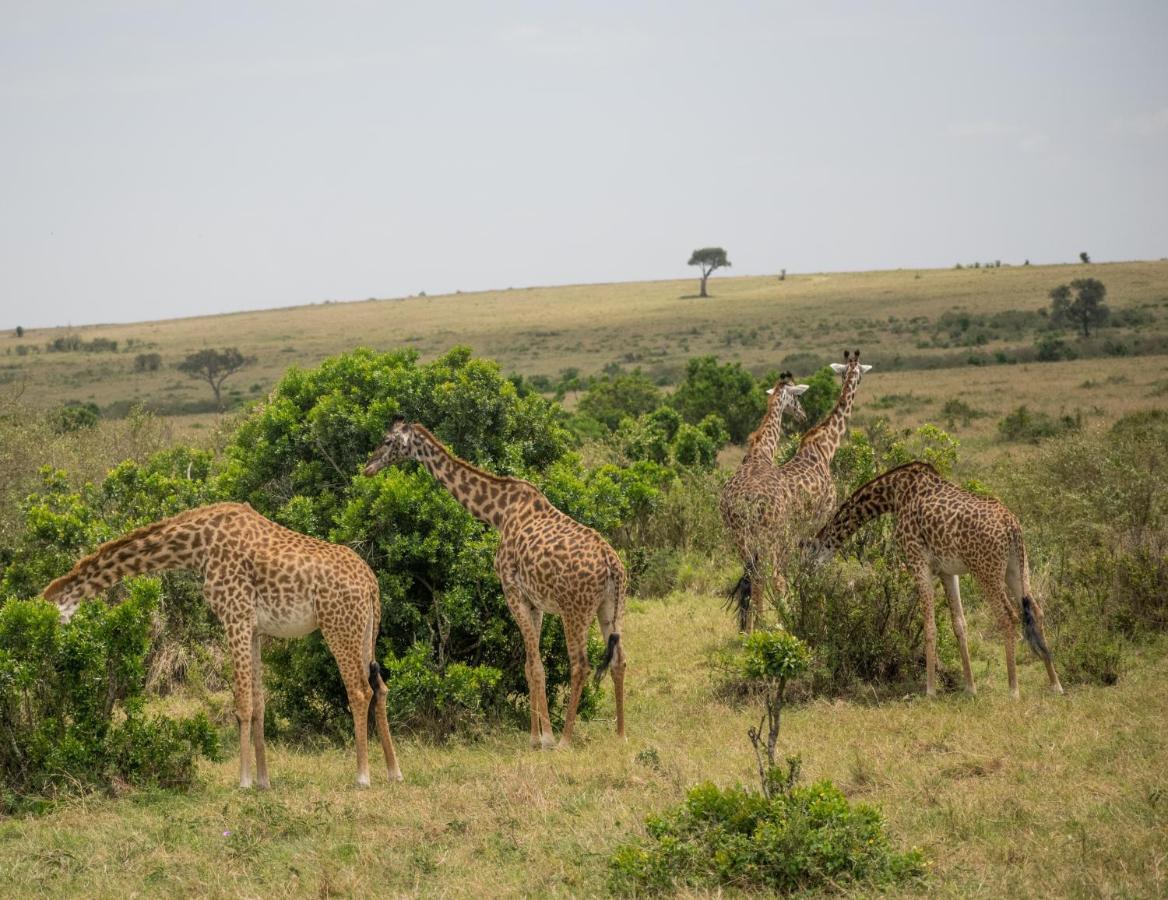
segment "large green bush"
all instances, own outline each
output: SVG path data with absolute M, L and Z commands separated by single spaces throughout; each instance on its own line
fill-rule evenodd
M 669 400 L 687 423 L 696 424 L 712 413 L 720 416 L 729 432 L 731 440 L 740 444 L 756 428 L 767 408 L 765 391 L 750 373 L 737 363 L 719 364 L 713 355 L 689 359 L 684 379 Z
M 635 418 L 656 409 L 662 401 L 663 396 L 660 390 L 639 368 L 630 373 L 619 373 L 593 381 L 579 402 L 578 411 L 603 423 L 611 430 L 615 430 L 623 418 Z
M 129 597 L 114 608 L 100 603 L 84 604 L 68 625 L 59 625 L 57 607 L 39 600 L 9 599 L 0 609 L 0 766 L 4 784 L 0 798 L 0 809 L 17 809 L 31 797 L 86 787 L 108 786 L 113 780 L 180 788 L 191 784 L 198 755 L 216 756 L 218 738 L 203 715 L 181 721 L 143 713 L 143 694 L 152 615 L 160 594 L 160 583 L 152 578 L 129 581 Z
M 610 532 L 638 505 L 637 492 L 658 490 L 616 470 L 582 477 L 575 497 L 562 488 L 573 465 L 568 455 L 570 436 L 558 423 L 556 408 L 533 392 L 522 392 L 489 361 L 476 359 L 464 348 L 458 348 L 424 366 L 413 351 L 380 353 L 362 349 L 327 360 L 315 371 L 290 370 L 264 406 L 242 424 L 228 448 L 219 490 L 226 496 L 249 502 L 261 512 L 296 529 L 357 548 L 378 575 L 383 604 L 378 653 L 388 670 L 415 683 L 395 688 L 402 697 L 456 695 L 473 716 L 499 711 L 502 697 L 526 701 L 522 640 L 507 608 L 492 566 L 498 534 L 475 519 L 423 468 L 413 463 L 389 468 L 369 479 L 360 470 L 396 414 L 424 423 L 457 454 L 493 472 L 546 481 L 554 503 Z M 322 640 L 276 643 L 269 650 L 273 712 L 298 730 L 347 735 L 351 728 L 343 684 Z M 550 693 L 567 684 L 567 664 L 558 617 L 548 617 L 543 641 Z M 391 706 L 391 716 L 425 725 L 414 713 L 416 702 Z M 418 666 L 418 647 L 427 647 L 426 676 Z M 580 706 L 585 714 L 595 701 L 592 687 Z M 468 690 L 481 693 L 472 703 Z M 457 677 L 459 686 L 443 683 Z

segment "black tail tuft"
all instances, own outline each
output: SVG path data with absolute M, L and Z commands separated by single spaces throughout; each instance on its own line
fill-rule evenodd
M 749 566 L 738 581 L 727 593 L 727 601 L 723 608 L 727 610 L 736 610 L 740 630 L 745 631 L 748 624 L 750 605 L 752 589 L 750 571 Z
M 620 639 L 620 634 L 614 633 L 609 636 L 604 656 L 594 675 L 594 683 L 598 684 L 608 670 L 614 658 Z
M 381 681 L 380 668 L 378 661 L 374 660 L 369 663 L 369 683 L 375 696 L 379 690 Z
M 1026 641 L 1037 655 L 1046 661 L 1050 661 L 1051 655 L 1038 629 L 1037 623 L 1033 610 L 1033 602 L 1030 597 L 1024 595 L 1022 599 L 1022 614 L 1023 630 Z

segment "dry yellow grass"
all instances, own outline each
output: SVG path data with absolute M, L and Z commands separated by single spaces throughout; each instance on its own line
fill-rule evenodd
M 504 371 L 553 376 L 571 366 L 588 375 L 613 362 L 676 378 L 690 357 L 710 353 L 763 373 L 792 355 L 809 353 L 834 359 L 844 347 L 858 346 L 878 362 L 899 355 L 924 360 L 960 355 L 960 348 L 923 347 L 905 323 L 917 316 L 932 320 L 952 310 L 982 313 L 1043 308 L 1050 288 L 1087 274 L 1105 281 L 1113 310 L 1139 309 L 1154 317 L 1150 333 L 1163 333 L 1168 309 L 1168 261 L 989 269 L 915 270 L 800 275 L 715 278 L 710 300 L 693 299 L 695 280 L 520 289 L 309 306 L 197 318 L 73 329 L 86 341 L 101 337 L 120 342 L 116 354 L 67 353 L 15 355 L 17 346 L 42 347 L 65 329 L 33 329 L 20 339 L 11 334 L 0 337 L 0 381 L 10 393 L 23 381 L 26 400 L 45 407 L 73 399 L 107 405 L 142 401 L 172 408 L 211 399 L 211 389 L 172 368 L 188 353 L 204 347 L 236 346 L 258 361 L 225 383 L 240 399 L 262 398 L 290 365 L 312 366 L 326 357 L 362 345 L 385 349 L 408 346 L 431 358 L 459 342 L 499 361 Z M 1105 418 L 1117 404 L 1140 400 L 1155 379 L 1164 380 L 1168 357 L 1157 356 L 1135 361 L 1119 359 L 1075 361 L 1054 369 L 997 366 L 894 372 L 886 362 L 867 386 L 869 400 L 887 393 L 921 393 L 937 405 L 968 390 L 985 397 L 987 410 L 996 414 L 1012 395 L 1050 413 L 1062 407 L 1100 408 Z M 164 369 L 153 373 L 134 372 L 134 356 L 141 351 L 161 354 Z M 1077 386 L 1090 378 L 1102 385 L 1078 397 Z M 1011 344 L 999 341 L 976 348 L 989 355 Z M 187 419 L 186 426 L 205 426 L 214 416 Z M 1133 379 L 1128 383 L 1107 383 L 1115 372 Z
M 0 894 L 15 897 L 63 894 L 101 897 L 388 896 L 472 897 L 601 895 L 605 890 L 606 861 L 615 846 L 640 827 L 645 814 L 678 802 L 687 786 L 707 778 L 723 784 L 755 778 L 746 732 L 754 711 L 717 702 L 710 654 L 735 640 L 730 622 L 710 597 L 676 595 L 666 601 L 634 603 L 625 628 L 632 662 L 629 680 L 630 740 L 621 744 L 606 716 L 583 724 L 580 745 L 565 753 L 532 753 L 524 729 L 502 727 L 480 742 L 434 746 L 400 736 L 405 784 L 389 785 L 382 776 L 367 793 L 352 788 L 354 761 L 348 749 L 308 754 L 277 745 L 270 748 L 274 789 L 265 794 L 239 792 L 234 760 L 204 766 L 201 786 L 188 796 L 151 792 L 70 801 L 45 816 L 0 822 Z M 1009 700 L 997 637 L 978 635 L 973 645 L 979 697 L 949 694 L 931 703 L 916 695 L 884 703 L 818 702 L 790 710 L 784 718 L 782 750 L 802 753 L 806 778 L 831 777 L 853 798 L 881 806 L 896 843 L 923 846 L 932 862 L 930 879 L 907 893 L 946 897 L 1154 897 L 1168 893 L 1168 661 L 1161 647 L 1134 662 L 1116 687 L 1072 689 L 1064 698 L 1046 693 L 1041 666 L 1030 659 L 1021 667 L 1022 700 Z

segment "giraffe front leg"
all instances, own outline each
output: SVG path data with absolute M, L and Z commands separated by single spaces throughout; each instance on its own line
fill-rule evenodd
M 262 680 L 261 637 L 258 631 L 254 631 L 251 642 L 252 686 L 251 733 L 256 762 L 256 787 L 265 790 L 270 788 L 266 759 L 264 728 L 265 700 Z
M 937 634 L 931 569 L 922 560 L 912 566 L 924 618 L 924 630 L 926 657 L 926 696 L 931 698 L 936 696 L 936 646 Z
M 521 634 L 525 650 L 525 674 L 529 690 L 529 700 L 531 712 L 531 747 L 549 749 L 555 745 L 546 698 L 546 678 L 540 654 L 540 639 L 543 617 L 543 611 L 526 601 L 520 590 L 500 573 L 500 579 L 503 585 L 505 599 Z
M 251 737 L 253 726 L 252 712 L 254 691 L 253 692 L 252 652 L 253 628 L 250 623 L 233 622 L 225 625 L 233 661 L 233 691 L 236 716 L 239 724 L 240 758 L 240 773 L 239 784 L 242 789 L 250 789 L 253 784 L 251 760 L 252 754 Z
M 942 582 L 948 598 L 950 606 L 954 631 L 958 641 L 962 661 L 965 683 L 965 690 L 972 695 L 976 695 L 976 688 L 973 678 L 967 640 L 967 626 L 960 594 L 959 577 L 955 575 L 942 575 Z

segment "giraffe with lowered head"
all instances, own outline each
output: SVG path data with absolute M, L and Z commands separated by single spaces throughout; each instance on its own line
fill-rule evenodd
M 826 519 L 835 505 L 836 495 L 830 467 L 831 462 L 847 431 L 847 425 L 861 378 L 872 366 L 860 364 L 857 350 L 853 353 L 844 351 L 844 364 L 832 364 L 832 369 L 843 378 L 841 393 L 834 407 L 824 420 L 806 432 L 791 459 L 769 472 L 759 467 L 757 471 L 766 473 L 764 478 L 756 478 L 749 483 L 750 489 L 729 501 L 723 496 L 723 518 L 734 533 L 753 530 L 755 537 L 745 543 L 745 572 L 731 593 L 732 602 L 737 600 L 740 622 L 749 632 L 761 615 L 765 584 L 768 580 L 779 593 L 787 588 L 781 568 L 789 550 L 791 531 L 802 527 L 804 518 L 816 522 Z M 764 453 L 767 445 L 759 440 Z
M 370 702 L 374 701 L 374 718 L 391 780 L 402 780 L 386 716 L 386 690 L 374 652 L 381 612 L 378 582 L 368 565 L 353 550 L 294 532 L 267 519 L 245 503 L 219 503 L 189 510 L 140 528 L 104 544 L 46 587 L 44 598 L 58 605 L 62 618 L 68 622 L 83 599 L 94 596 L 127 576 L 173 569 L 192 569 L 204 575 L 204 596 L 226 632 L 232 658 L 235 711 L 240 725 L 240 787 L 252 787 L 251 751 L 254 746 L 257 787 L 270 787 L 266 762 L 260 636 L 302 637 L 319 628 L 339 667 L 347 691 L 355 729 L 359 787 L 369 786 L 367 736 Z
M 753 562 L 764 554 L 770 531 L 759 525 L 767 520 L 767 513 L 779 493 L 770 489 L 781 476 L 773 461 L 782 433 L 782 417 L 786 413 L 801 421 L 807 417 L 798 399 L 809 387 L 805 384 L 794 385 L 792 373 L 784 372 L 768 391 L 767 410 L 759 426 L 747 439 L 747 450 L 737 470 L 722 489 L 719 506 L 723 524 L 730 533 L 747 572 L 734 591 L 749 590 L 750 604 L 739 603 L 739 626 L 748 631 L 752 624 L 751 612 L 760 609 L 763 584 L 760 578 L 750 579 Z
M 538 646 L 545 612 L 562 616 L 571 672 L 571 689 L 560 747 L 570 744 L 577 708 L 588 673 L 587 634 L 591 621 L 598 618 L 606 650 L 595 676 L 597 683 L 610 668 L 614 685 L 617 735 L 624 737 L 624 674 L 627 663 L 620 631 L 625 610 L 626 571 L 615 551 L 596 531 L 580 524 L 553 506 L 533 484 L 520 478 L 493 475 L 452 454 L 427 428 L 397 416 L 363 471 L 369 477 L 387 466 L 409 458 L 420 462 L 472 515 L 501 532 L 494 564 L 507 604 L 522 634 L 526 657 L 525 672 L 530 694 L 531 746 L 549 748 L 555 745 L 547 702 L 545 674 Z
M 809 544 L 820 560 L 828 557 L 865 522 L 888 512 L 896 517 L 895 537 L 916 582 L 923 609 L 926 645 L 926 694 L 935 696 L 936 632 L 932 580 L 939 575 L 947 595 L 962 660 L 966 691 L 976 694 L 966 638 L 966 624 L 959 589 L 959 574 L 970 573 L 996 614 L 1004 634 L 1008 683 L 1012 696 L 1018 697 L 1015 657 L 1016 626 L 1021 618 L 1024 636 L 1035 653 L 1044 661 L 1052 691 L 1063 693 L 1044 635 L 1043 612 L 1031 593 L 1026 552 L 1018 519 L 998 500 L 976 495 L 945 480 L 929 463 L 917 461 L 894 468 L 861 486 L 842 504 L 831 520 Z

